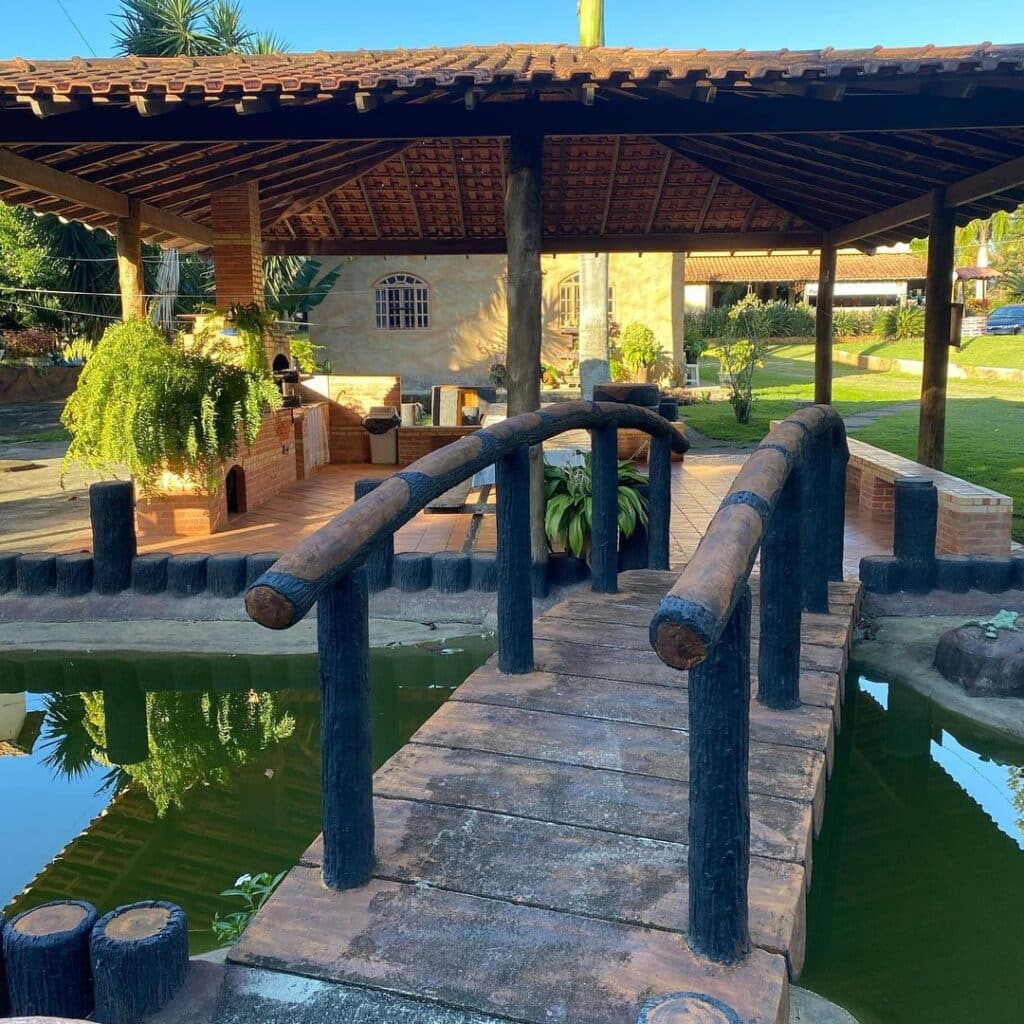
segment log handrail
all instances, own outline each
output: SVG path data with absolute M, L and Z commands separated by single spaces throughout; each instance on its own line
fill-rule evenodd
M 678 669 L 690 669 L 704 660 L 720 637 L 750 577 L 768 522 L 799 459 L 806 458 L 814 443 L 824 440 L 845 452 L 845 426 L 833 407 L 818 405 L 800 410 L 770 431 L 741 468 L 691 558 L 652 618 L 650 629 L 651 645 L 665 664 Z M 803 553 L 823 557 L 826 577 L 841 578 L 842 532 L 838 536 L 840 560 L 838 577 L 832 549 L 837 540 L 827 509 L 818 523 L 826 549 Z M 829 501 L 833 487 L 829 457 L 819 468 L 828 478 L 808 481 L 807 491 Z M 841 459 L 845 480 L 845 459 Z
M 638 429 L 656 438 L 668 438 L 674 451 L 684 453 L 689 446 L 682 434 L 654 410 L 643 407 L 606 402 L 562 402 L 485 427 L 425 456 L 390 477 L 284 555 L 249 587 L 245 602 L 249 617 L 268 628 L 285 629 L 300 621 L 329 587 L 361 565 L 377 544 L 394 533 L 440 495 L 525 445 L 535 445 L 570 430 L 609 427 Z

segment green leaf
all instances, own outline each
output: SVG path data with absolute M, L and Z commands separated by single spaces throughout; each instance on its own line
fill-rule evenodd
M 577 516 L 570 519 L 568 530 L 568 541 L 570 550 L 575 557 L 580 557 L 584 546 L 584 534 L 582 517 Z

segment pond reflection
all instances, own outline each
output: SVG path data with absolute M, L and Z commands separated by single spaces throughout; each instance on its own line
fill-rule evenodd
M 90 900 L 102 911 L 135 899 L 170 898 L 189 912 L 193 953 L 213 947 L 212 915 L 235 909 L 216 895 L 243 873 L 291 867 L 320 830 L 319 684 L 315 656 L 216 657 L 178 654 L 104 657 L 8 656 L 0 660 L 0 755 L 0 792 L 0 821 L 27 838 L 8 847 L 0 863 L 0 901 L 12 897 L 7 916 L 53 898 L 68 896 Z M 490 635 L 444 640 L 421 646 L 372 650 L 374 764 L 387 759 L 493 650 Z

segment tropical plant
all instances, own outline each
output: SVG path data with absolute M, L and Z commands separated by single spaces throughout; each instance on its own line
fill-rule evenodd
M 652 376 L 663 370 L 667 362 L 667 357 L 664 349 L 649 326 L 641 322 L 632 322 L 623 329 L 617 344 L 618 354 L 625 368 L 635 375 L 642 375 L 644 381 L 650 381 Z
M 729 388 L 729 400 L 738 423 L 748 423 L 753 405 L 753 378 L 755 369 L 764 364 L 765 346 L 763 340 L 752 334 L 742 338 L 737 332 L 737 325 L 735 321 L 718 339 L 714 352 L 720 363 L 720 379 Z
M 925 312 L 923 307 L 916 305 L 903 305 L 899 306 L 879 307 L 872 315 L 872 331 L 874 335 L 892 341 L 911 340 L 923 336 L 925 324 Z
M 77 461 L 105 474 L 130 473 L 143 493 L 159 493 L 162 473 L 169 471 L 189 478 L 202 487 L 218 487 L 220 463 L 234 454 L 241 437 L 253 443 L 265 412 L 280 405 L 280 396 L 270 375 L 184 352 L 147 321 L 131 320 L 109 327 L 82 372 L 76 389 L 67 402 L 61 421 L 72 436 L 62 469 Z
M 308 335 L 295 335 L 290 338 L 289 347 L 293 361 L 303 373 L 311 374 L 323 371 L 322 366 L 317 360 L 316 353 L 326 351 L 326 346 L 314 345 Z
M 1014 272 L 1006 274 L 1000 283 L 999 290 L 1004 300 L 1008 303 L 1024 303 L 1024 272 Z
M 114 16 L 115 46 L 119 53 L 152 56 L 196 56 L 245 51 L 253 34 L 242 26 L 240 6 L 231 0 L 121 0 L 121 10 Z
M 575 463 L 565 466 L 544 465 L 544 480 L 546 508 L 544 525 L 549 545 L 561 544 L 563 548 L 578 557 L 589 551 L 592 522 L 592 453 L 577 450 Z M 647 499 L 635 488 L 648 482 L 637 470 L 630 459 L 618 462 L 618 522 L 620 533 L 626 537 L 631 536 L 638 524 L 647 527 Z
M 322 265 L 318 260 L 301 257 L 269 257 L 264 262 L 264 296 L 267 309 L 273 311 L 283 320 L 293 320 L 299 315 L 306 315 L 323 301 L 341 275 L 341 264 L 322 274 Z
M 837 338 L 848 338 L 863 335 L 870 332 L 872 324 L 871 314 L 862 313 L 854 310 L 840 309 L 834 312 L 833 319 L 833 335 Z
M 236 879 L 234 886 L 220 892 L 221 897 L 241 899 L 243 903 L 243 909 L 222 917 L 216 912 L 212 924 L 212 929 L 220 945 L 228 945 L 237 941 L 259 911 L 269 899 L 287 872 L 283 871 L 272 877 L 269 872 L 262 872 L 255 875 L 245 874 Z
M 56 773 L 68 778 L 77 778 L 83 775 L 93 766 L 100 751 L 86 725 L 86 706 L 81 693 L 47 693 L 43 698 L 45 715 L 41 748 L 46 751 L 42 761 Z
M 79 337 L 73 339 L 62 347 L 60 354 L 63 362 L 74 364 L 84 364 L 92 355 L 95 349 L 94 343 L 86 337 Z

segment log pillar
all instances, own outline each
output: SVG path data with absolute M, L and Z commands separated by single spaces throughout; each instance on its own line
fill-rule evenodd
M 141 225 L 138 202 L 131 200 L 129 208 L 129 217 L 118 219 L 116 234 L 118 275 L 123 319 L 144 318 L 146 314 L 146 305 L 141 236 Z
M 952 291 L 954 265 L 955 209 L 945 208 L 945 191 L 938 188 L 933 191 L 929 224 L 923 364 L 918 443 L 918 462 L 938 470 L 943 466 Z
M 216 303 L 221 310 L 233 304 L 253 304 L 263 307 L 263 263 L 258 182 L 248 182 L 215 192 L 211 196 L 211 216 L 215 235 L 213 248 Z
M 815 403 L 820 404 L 831 404 L 832 398 L 833 301 L 836 270 L 836 248 L 831 242 L 829 235 L 824 234 L 820 254 L 815 329 Z
M 505 214 L 507 249 L 507 325 L 508 417 L 535 411 L 540 408 L 540 376 L 542 329 L 541 254 L 541 183 L 543 156 L 543 138 L 539 135 L 515 135 L 510 138 L 505 200 Z M 531 574 L 534 594 L 543 595 L 547 589 L 546 570 L 548 547 L 544 527 L 543 456 L 540 445 L 530 451 L 530 526 Z

